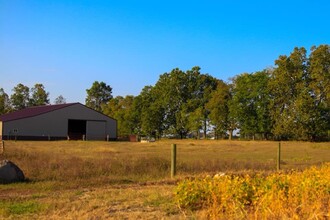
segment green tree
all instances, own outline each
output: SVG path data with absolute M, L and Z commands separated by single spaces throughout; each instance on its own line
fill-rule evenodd
M 129 131 L 129 134 L 140 134 L 141 128 L 141 124 L 139 106 L 138 108 L 139 102 L 139 98 L 138 100 L 137 96 L 126 96 L 125 99 L 125 106 L 127 106 L 127 108 L 125 112 L 125 118 L 126 120 L 125 125 Z
M 134 124 L 135 122 L 133 118 L 134 115 L 132 111 L 133 104 L 134 100 L 134 96 L 128 96 L 124 97 L 120 96 L 117 96 L 109 101 L 107 105 L 104 108 L 103 113 L 117 120 L 118 126 L 118 132 L 119 136 L 124 136 L 132 134 L 136 133 L 134 132 L 135 128 Z
M 14 109 L 14 110 L 18 110 L 23 109 L 29 106 L 29 87 L 26 86 L 20 83 L 17 86 L 13 88 L 13 93 L 10 98 L 10 102 L 11 102 Z
M 31 88 L 31 97 L 29 101 L 29 106 L 36 106 L 45 105 L 49 104 L 49 93 L 45 91 L 43 84 L 37 84 L 39 83 L 35 84 L 33 88 Z
M 309 57 L 309 69 L 310 75 L 309 92 L 312 96 L 313 100 L 311 111 L 310 125 L 308 131 L 310 135 L 312 140 L 323 139 L 327 136 L 330 129 L 330 45 L 321 45 L 318 47 L 313 46 L 311 49 L 311 53 Z
M 229 108 L 228 103 L 231 97 L 230 92 L 229 85 L 220 80 L 219 81 L 216 90 L 213 91 L 209 100 L 207 104 L 206 103 L 206 108 L 209 109 L 210 113 L 209 118 L 210 116 L 211 123 L 214 128 L 215 138 L 217 139 L 221 137 L 226 137 L 227 131 L 230 130 L 229 115 Z
M 66 103 L 66 99 L 61 95 L 60 95 L 54 100 L 54 104 L 65 104 Z
M 195 79 L 196 78 L 198 79 L 195 81 L 189 81 L 194 83 L 189 87 L 196 88 L 192 91 L 192 95 L 190 98 L 194 104 L 194 108 L 193 106 L 192 109 L 196 109 L 192 112 L 197 111 L 194 115 L 199 115 L 201 116 L 200 120 L 204 139 L 206 138 L 208 129 L 209 129 L 210 125 L 210 119 L 209 117 L 210 113 L 210 109 L 207 108 L 207 104 L 211 98 L 213 91 L 216 90 L 219 80 L 213 77 L 208 74 L 203 74 L 199 73 L 200 69 L 199 67 L 194 67 L 193 66 L 192 71 L 188 71 L 187 74 L 193 74 Z
M 102 82 L 95 81 L 92 85 L 90 89 L 86 89 L 87 95 L 86 99 L 85 100 L 86 106 L 98 111 L 102 111 L 102 106 L 107 104 L 112 98 L 112 88 L 108 85 L 106 83 Z
M 8 94 L 5 92 L 3 88 L 0 88 L 0 115 L 10 112 L 11 110 L 10 102 Z
M 229 112 L 228 117 L 228 130 L 229 140 L 232 140 L 234 132 L 235 131 L 239 128 L 238 110 L 238 107 L 233 99 L 233 85 L 231 84 L 229 85 L 230 89 L 230 98 L 228 102 L 228 108 Z
M 185 113 L 186 116 L 183 118 L 186 118 L 188 122 L 187 124 L 188 126 L 187 130 L 196 134 L 194 136 L 198 139 L 200 139 L 200 132 L 203 128 L 204 116 L 204 111 L 203 107 L 198 107 L 198 108 L 194 110 L 195 111 L 189 113 Z
M 142 99 L 140 95 L 136 96 L 135 96 L 133 101 L 132 106 L 129 111 L 130 117 L 129 116 L 130 121 L 132 134 L 136 134 L 140 135 L 142 132 L 141 124 L 142 122 L 141 116 L 142 108 L 142 104 L 141 106 L 142 101 L 141 101 Z
M 321 45 L 318 47 L 312 46 L 311 53 L 309 59 L 310 68 L 309 68 L 311 80 L 310 84 L 310 88 L 313 90 L 313 94 L 316 100 L 318 105 L 322 104 L 330 106 L 330 45 Z
M 230 108 L 232 116 L 237 120 L 240 130 L 240 134 L 246 137 L 250 137 L 255 138 L 256 134 L 260 134 L 264 139 L 269 132 L 270 134 L 270 122 L 271 122 L 269 110 L 269 102 L 270 98 L 268 94 L 268 85 L 269 75 L 267 71 L 262 71 L 251 74 L 247 74 L 247 73 L 236 76 L 233 80 L 233 88 L 232 93 L 231 108 Z
M 307 139 L 306 135 L 307 133 L 305 122 L 307 122 L 309 113 L 306 111 L 307 105 L 311 106 L 311 104 L 304 101 L 310 100 L 308 96 L 310 96 L 308 86 L 310 82 L 310 76 L 308 70 L 308 61 L 305 48 L 295 48 L 293 52 L 288 56 L 281 56 L 275 61 L 276 67 L 272 73 L 269 85 L 270 93 L 272 98 L 270 103 L 271 115 L 273 123 L 272 133 L 279 139 Z
M 166 123 L 164 123 L 165 113 L 166 115 L 165 110 L 163 107 L 163 103 L 161 99 L 159 99 L 159 94 L 156 93 L 155 87 L 149 86 L 145 86 L 139 96 L 140 104 L 139 108 L 141 120 L 141 128 L 142 134 L 149 136 L 153 136 L 157 138 L 160 138 L 163 133 L 165 129 Z
M 154 99 L 151 110 L 156 114 L 156 112 L 163 113 L 162 117 L 160 118 L 163 124 L 163 128 L 167 130 L 168 133 L 173 133 L 177 134 L 181 137 L 185 136 L 187 132 L 185 121 L 185 118 L 182 118 L 181 112 L 183 107 L 187 100 L 189 95 L 188 91 L 186 74 L 182 71 L 177 68 L 168 73 L 162 74 L 153 89 L 153 99 Z
M 141 124 L 144 131 L 147 127 L 148 132 L 151 132 L 151 128 L 159 133 L 164 132 L 168 134 L 174 134 L 182 138 L 186 136 L 191 131 L 199 132 L 199 130 L 203 128 L 205 136 L 209 123 L 209 111 L 205 106 L 217 84 L 217 80 L 207 74 L 200 74 L 200 67 L 194 67 L 186 72 L 185 72 L 177 68 L 173 69 L 171 72 L 162 74 L 154 87 L 150 87 L 141 93 L 143 94 L 141 101 L 144 102 L 141 114 L 142 119 Z

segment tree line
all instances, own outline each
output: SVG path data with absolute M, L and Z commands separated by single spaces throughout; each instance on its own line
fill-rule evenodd
M 197 138 L 211 136 L 217 138 L 227 138 L 231 139 L 234 134 L 239 134 L 240 137 L 249 139 L 304 140 L 314 141 L 329 140 L 330 133 L 330 49 L 329 45 L 313 46 L 308 54 L 305 48 L 296 48 L 288 55 L 281 55 L 275 62 L 275 67 L 252 73 L 245 73 L 234 76 L 229 82 L 225 82 L 206 73 L 201 73 L 201 68 L 197 66 L 185 71 L 176 68 L 169 72 L 162 73 L 154 86 L 145 86 L 138 96 L 112 97 L 112 87 L 103 82 L 95 81 L 90 88 L 86 90 L 86 105 L 116 119 L 118 123 L 118 134 L 122 136 L 134 134 L 157 137 L 175 137 L 180 138 L 193 137 Z M 0 113 L 5 113 L 8 109 L 15 110 L 35 105 L 49 104 L 48 93 L 44 91 L 42 84 L 37 84 L 31 90 L 20 84 L 13 89 L 14 94 L 10 97 L 0 88 Z
M 124 97 L 118 96 L 109 100 L 101 105 L 101 112 L 118 120 L 118 131 L 120 135 L 137 134 L 159 137 L 168 136 L 173 136 L 182 138 L 191 136 L 198 137 L 205 137 L 209 134 L 216 138 L 231 138 L 233 134 L 239 132 L 240 137 L 252 139 L 295 140 L 306 140 L 313 141 L 330 140 L 330 45 L 313 46 L 308 54 L 306 48 L 296 48 L 288 55 L 281 55 L 275 62 L 275 67 L 252 73 L 245 73 L 235 76 L 227 83 L 202 72 L 199 67 L 194 67 L 190 70 L 184 71 L 177 68 L 161 75 L 154 86 L 145 86 L 137 97 L 129 96 Z
M 49 92 L 46 91 L 44 85 L 40 83 L 37 83 L 31 88 L 21 83 L 18 84 L 12 89 L 13 93 L 10 97 L 3 89 L 4 88 L 0 88 L 0 115 L 19 110 L 29 107 L 35 106 L 46 105 L 50 104 L 49 96 Z M 66 99 L 61 95 L 55 99 L 54 104 L 61 104 L 66 103 Z

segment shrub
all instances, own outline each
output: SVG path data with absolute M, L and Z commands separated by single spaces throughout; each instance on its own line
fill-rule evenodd
M 201 179 L 184 180 L 179 183 L 176 189 L 175 194 L 176 201 L 179 207 L 183 210 L 205 210 L 210 218 L 231 218 L 240 219 L 252 217 L 265 219 L 272 218 L 292 218 L 296 219 L 319 218 L 325 218 L 329 217 L 330 197 L 330 162 L 319 168 L 313 167 L 301 172 L 293 171 L 287 174 L 281 173 L 275 173 L 268 176 L 262 176 L 258 173 L 252 177 L 248 175 L 241 176 L 233 175 L 226 175 L 219 178 L 213 178 L 209 177 Z

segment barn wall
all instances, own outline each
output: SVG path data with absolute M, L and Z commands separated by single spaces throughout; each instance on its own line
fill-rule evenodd
M 106 121 L 87 121 L 86 136 L 87 140 L 98 140 L 102 139 L 105 140 L 107 134 L 106 133 Z
M 18 120 L 13 121 L 5 122 L 3 128 L 3 136 L 9 135 L 13 136 L 15 135 L 20 136 L 43 137 L 66 137 L 68 130 L 68 119 L 73 119 L 91 121 L 106 121 L 106 134 L 109 134 L 110 138 L 114 140 L 117 136 L 116 125 L 116 120 L 110 118 L 104 115 L 86 107 L 80 104 L 69 106 L 58 110 L 37 116 Z M 17 129 L 17 134 L 12 132 Z
M 53 113 L 46 114 L 34 117 L 17 120 L 13 121 L 5 122 L 4 131 L 4 135 L 15 136 L 66 136 L 67 130 L 67 124 L 66 120 L 59 118 L 55 117 Z
M 73 113 L 71 116 L 73 116 L 69 119 L 81 119 L 89 121 L 106 121 L 106 135 L 109 135 L 110 138 L 113 139 L 117 138 L 117 121 L 102 114 L 98 112 L 88 108 L 82 105 L 78 104 L 79 105 L 74 105 L 69 107 Z

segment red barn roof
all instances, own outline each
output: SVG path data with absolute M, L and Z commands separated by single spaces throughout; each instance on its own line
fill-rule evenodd
M 0 121 L 6 122 L 7 121 L 11 121 L 25 118 L 32 117 L 43 114 L 53 111 L 63 108 L 73 105 L 77 104 L 81 104 L 79 103 L 68 103 L 68 104 L 48 105 L 40 106 L 30 107 L 20 110 L 6 114 L 0 116 Z

